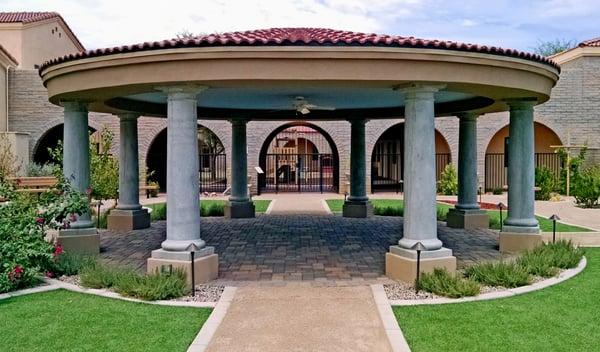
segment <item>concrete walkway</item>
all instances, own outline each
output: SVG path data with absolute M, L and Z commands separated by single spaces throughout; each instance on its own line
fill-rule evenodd
M 337 196 L 337 194 L 304 193 L 303 194 L 295 193 L 281 193 L 279 194 L 265 194 L 260 197 L 254 197 L 254 199 L 272 199 L 273 203 L 270 213 L 270 215 L 288 215 L 292 214 L 297 215 L 325 215 L 329 214 L 329 209 L 323 204 L 323 200 L 333 198 Z
M 295 285 L 290 284 L 283 287 L 242 287 L 238 289 L 230 307 L 208 346 L 207 351 L 258 351 L 262 352 L 277 351 L 326 351 L 331 352 L 340 351 L 391 351 L 387 336 L 377 311 L 370 287 L 366 286 L 338 287 L 313 287 L 299 283 Z

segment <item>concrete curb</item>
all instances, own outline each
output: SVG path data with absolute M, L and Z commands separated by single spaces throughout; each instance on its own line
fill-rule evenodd
M 564 220 L 561 220 L 557 222 L 559 222 L 566 225 L 580 227 L 580 228 L 584 228 L 590 230 L 592 230 L 588 232 L 595 233 L 593 232 L 597 233 L 600 232 L 600 230 L 587 226 L 579 224 L 577 224 L 569 222 L 565 222 Z M 548 216 L 542 215 L 537 213 L 533 214 L 542 218 L 548 218 Z M 577 232 L 580 233 L 586 233 L 584 232 Z M 557 234 L 559 233 L 558 231 Z
M 321 203 L 326 213 L 330 215 L 333 215 L 333 213 L 329 207 L 325 199 L 321 199 Z
M 223 320 L 228 310 L 235 295 L 237 288 L 228 286 L 225 289 L 215 307 L 190 346 L 187 351 L 190 352 L 203 352 L 208 346 L 216 331 Z
M 444 298 L 413 300 L 388 300 L 388 304 L 394 306 L 403 306 L 426 305 L 461 303 L 468 302 L 489 300 L 514 296 L 539 290 L 552 286 L 565 281 L 579 274 L 587 266 L 587 261 L 584 256 L 576 268 L 566 270 L 557 276 L 530 285 L 499 291 L 486 293 L 473 297 L 466 297 L 454 299 L 452 298 Z
M 60 289 L 61 287 L 55 284 L 50 283 L 50 284 L 35 287 L 31 288 L 14 291 L 2 294 L 0 294 L 0 300 L 7 299 L 12 297 L 16 297 L 31 294 L 51 291 Z
M 400 328 L 389 303 L 383 285 L 379 284 L 370 285 L 375 302 L 389 342 L 394 352 L 411 352 L 410 348 Z
M 276 199 L 272 199 L 269 204 L 264 214 L 270 214 L 273 208 L 276 201 Z

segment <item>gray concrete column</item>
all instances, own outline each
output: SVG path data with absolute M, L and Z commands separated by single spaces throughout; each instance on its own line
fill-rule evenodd
M 120 122 L 119 168 L 119 199 L 117 209 L 128 210 L 133 210 L 142 209 L 139 200 L 139 168 L 138 145 L 138 139 L 137 120 L 139 116 L 136 114 L 126 113 L 118 115 Z
M 447 224 L 449 227 L 470 229 L 473 228 L 489 228 L 489 217 L 486 211 L 482 211 L 477 201 L 477 191 L 478 187 L 477 172 L 477 114 L 469 112 L 458 114 L 459 122 L 459 139 L 458 172 L 458 201 L 455 207 L 449 211 L 447 218 Z
M 404 141 L 404 213 L 403 236 L 399 241 L 397 246 L 390 246 L 390 252 L 386 254 L 386 275 L 391 278 L 410 282 L 414 282 L 417 265 L 417 252 L 414 248 L 419 242 L 426 248 L 421 254 L 421 264 L 419 268 L 420 272 L 430 272 L 437 268 L 445 268 L 451 272 L 456 270 L 456 259 L 452 254 L 452 250 L 442 247 L 442 243 L 437 236 L 436 180 L 434 108 L 435 104 L 435 94 L 442 86 L 428 86 L 415 83 L 409 87 L 398 90 L 404 94 L 405 112 Z
M 204 89 L 197 87 L 179 87 L 175 86 L 162 89 L 167 93 L 167 117 L 168 121 L 167 130 L 167 237 L 161 246 L 165 251 L 188 251 L 205 246 L 205 242 L 200 237 L 199 169 L 197 118 L 197 95 Z
M 434 107 L 436 87 L 426 86 L 414 86 L 403 90 L 405 98 L 404 160 L 405 164 L 404 175 L 404 236 L 399 242 L 400 247 L 410 249 L 415 243 L 420 242 L 430 251 L 442 248 L 442 243 L 437 236 L 436 181 Z
M 368 201 L 366 193 L 366 152 L 365 129 L 366 119 L 350 119 L 351 127 L 350 173 L 350 193 L 343 207 L 343 217 L 367 217 L 373 215 L 372 206 Z
M 230 119 L 232 127 L 231 168 L 231 195 L 225 209 L 225 216 L 231 218 L 247 218 L 256 216 L 254 206 L 249 197 L 248 190 L 247 134 L 246 130 L 248 119 Z
M 149 227 L 151 222 L 150 215 L 147 210 L 142 208 L 139 202 L 139 169 L 137 120 L 140 115 L 132 113 L 124 113 L 118 115 L 120 121 L 119 162 L 119 198 L 117 207 L 110 212 L 107 219 L 107 228 L 113 231 L 127 231 Z
M 535 198 L 534 193 L 535 179 L 534 146 L 534 123 L 533 108 L 536 101 L 520 100 L 522 101 L 509 101 L 510 115 L 508 152 L 508 215 L 503 228 L 503 232 L 534 233 L 539 232 L 538 222 L 534 213 Z
M 88 113 L 87 104 L 79 102 L 70 101 L 62 103 L 64 110 L 63 163 L 63 173 L 65 178 L 75 190 L 85 194 L 90 185 L 90 166 L 89 143 L 88 120 Z M 89 212 L 77 217 L 77 221 L 70 224 L 73 229 L 94 228 Z

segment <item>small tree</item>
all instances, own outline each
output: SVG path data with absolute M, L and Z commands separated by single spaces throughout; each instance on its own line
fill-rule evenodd
M 574 40 L 558 39 L 546 41 L 538 40 L 537 45 L 533 49 L 536 54 L 543 56 L 550 56 L 570 49 L 576 46 L 577 42 Z
M 577 178 L 574 181 L 575 188 L 572 193 L 575 198 L 577 203 L 583 207 L 588 208 L 597 207 L 600 196 L 600 166 L 596 166 L 581 171 Z
M 0 132 L 0 181 L 3 181 L 7 178 L 11 177 L 15 177 L 21 168 L 22 164 L 18 159 L 13 153 L 10 141 L 6 134 Z
M 119 175 L 119 167 L 118 162 L 109 152 L 115 135 L 105 127 L 100 132 L 100 143 L 98 148 L 90 136 L 90 170 L 91 178 L 90 182 L 92 191 L 91 194 L 93 198 L 101 200 L 114 199 L 118 199 Z
M 444 195 L 456 195 L 458 192 L 458 176 L 457 171 L 453 164 L 448 164 L 444 169 L 441 176 L 439 183 L 439 192 Z
M 551 192 L 555 189 L 555 177 L 551 170 L 545 167 L 535 168 L 535 185 L 540 188 L 539 191 L 535 192 L 535 200 L 549 200 L 551 196 Z
M 566 182 L 567 176 L 567 172 L 569 172 L 569 178 L 572 184 L 570 189 L 576 188 L 576 180 L 580 173 L 580 169 L 581 169 L 586 157 L 587 151 L 587 147 L 582 147 L 579 151 L 578 155 L 574 157 L 569 157 L 568 153 L 570 153 L 570 151 L 564 148 L 559 148 L 555 151 L 559 156 L 561 163 L 562 167 L 560 173 L 560 179 L 559 183 L 561 194 L 567 194 L 566 189 L 567 187 Z

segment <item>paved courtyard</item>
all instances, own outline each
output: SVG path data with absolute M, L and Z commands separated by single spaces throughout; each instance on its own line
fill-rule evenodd
M 327 280 L 372 279 L 384 276 L 384 259 L 390 245 L 397 243 L 402 234 L 402 218 L 377 216 L 369 219 L 352 219 L 331 215 L 260 215 L 253 219 L 239 219 L 231 220 L 220 217 L 202 218 L 201 226 L 202 238 L 219 253 L 219 279 L 251 281 L 258 280 L 289 281 L 294 280 Z M 109 263 L 131 266 L 140 270 L 146 270 L 146 261 L 152 250 L 157 249 L 165 238 L 166 221 L 154 222 L 151 228 L 122 233 L 101 232 L 101 257 Z M 470 230 L 450 229 L 438 222 L 439 237 L 446 247 L 452 248 L 461 268 L 474 261 L 500 259 L 500 254 L 497 249 L 497 233 L 489 230 Z

